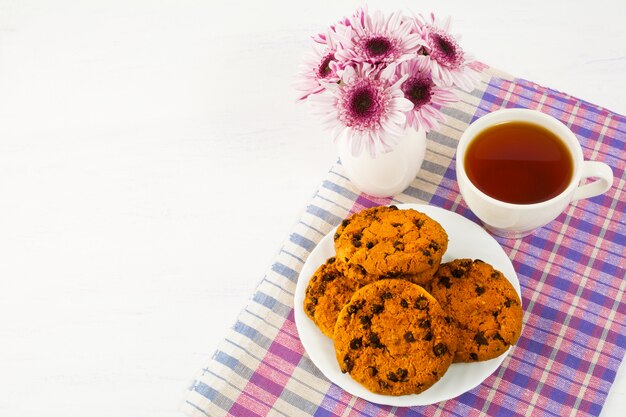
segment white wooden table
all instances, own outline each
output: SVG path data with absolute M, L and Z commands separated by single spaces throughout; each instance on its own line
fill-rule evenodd
M 308 36 L 340 17 L 351 13 L 360 1 L 226 1 L 162 0 L 67 1 L 0 0 L 0 416 L 174 416 L 187 386 L 240 312 L 337 154 L 327 134 L 301 105 L 296 105 L 291 83 L 300 59 L 309 46 Z M 489 65 L 626 114 L 626 34 L 623 27 L 626 4 L 621 0 L 588 2 L 534 0 L 516 4 L 496 1 L 370 1 L 369 8 L 390 11 L 408 6 L 418 12 L 452 15 L 464 48 Z M 603 416 L 621 416 L 626 399 L 626 376 L 623 365 L 603 411 Z

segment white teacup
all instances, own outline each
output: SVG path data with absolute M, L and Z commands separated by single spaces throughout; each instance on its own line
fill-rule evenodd
M 538 111 L 523 109 L 503 109 L 488 114 L 474 121 L 465 131 L 461 137 L 457 148 L 456 171 L 460 191 L 468 206 L 484 224 L 486 229 L 496 235 L 511 238 L 518 238 L 531 234 L 534 230 L 547 224 L 560 215 L 572 201 L 593 197 L 606 192 L 612 186 L 613 176 L 611 168 L 605 163 L 584 160 L 582 150 L 578 140 L 568 127 L 553 117 Z M 482 131 L 498 123 L 517 121 L 538 125 L 554 133 L 566 146 L 572 158 L 573 170 L 568 186 L 557 196 L 541 202 L 529 204 L 514 204 L 497 200 L 481 191 L 470 180 L 465 169 L 465 158 L 468 146 Z M 597 180 L 580 186 L 582 180 L 593 177 Z

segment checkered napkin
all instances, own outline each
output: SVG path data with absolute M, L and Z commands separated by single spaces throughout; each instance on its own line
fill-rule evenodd
M 189 388 L 183 408 L 189 416 L 330 416 L 505 415 L 599 415 L 626 349 L 626 194 L 625 190 L 626 118 L 578 99 L 502 73 L 485 66 L 480 86 L 447 111 L 447 122 L 438 132 L 430 132 L 426 157 L 418 176 L 407 190 L 392 199 L 376 199 L 359 193 L 346 177 L 340 163 L 333 166 L 254 294 L 217 350 Z M 524 328 L 517 345 L 498 370 L 477 387 L 453 399 L 428 406 L 404 408 L 377 405 L 352 396 L 327 380 L 311 361 L 301 345 L 294 321 L 294 293 L 299 273 L 307 257 L 322 237 L 350 213 L 376 205 L 394 203 L 424 203 L 445 208 L 478 222 L 461 197 L 456 183 L 454 158 L 457 142 L 465 128 L 478 117 L 503 107 L 532 108 L 550 114 L 568 125 L 580 140 L 585 158 L 605 162 L 611 166 L 615 177 L 614 186 L 604 195 L 576 202 L 554 221 L 532 235 L 520 240 L 497 239 L 512 260 L 520 281 L 524 311 Z

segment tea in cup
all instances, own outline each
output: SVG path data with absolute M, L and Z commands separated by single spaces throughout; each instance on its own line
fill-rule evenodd
M 499 236 L 514 238 L 523 237 L 554 220 L 572 201 L 593 197 L 606 192 L 612 186 L 613 176 L 611 169 L 608 165 L 600 162 L 583 160 L 582 150 L 577 138 L 567 126 L 551 116 L 537 111 L 525 109 L 503 109 L 488 114 L 474 121 L 461 136 L 457 149 L 456 172 L 460 191 L 468 206 L 484 224 L 486 229 Z M 592 182 L 581 186 L 581 181 L 587 178 L 597 178 Z

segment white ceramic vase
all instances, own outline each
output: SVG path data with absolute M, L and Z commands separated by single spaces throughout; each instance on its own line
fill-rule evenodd
M 345 135 L 338 140 L 338 152 L 343 167 L 351 182 L 361 191 L 372 196 L 381 197 L 393 196 L 404 191 L 415 178 L 422 164 L 425 155 L 427 139 L 424 130 L 416 131 L 412 129 L 407 129 L 404 135 L 400 138 L 398 143 L 392 151 L 372 158 L 367 151 L 363 151 L 359 156 L 353 156 L 348 142 Z

